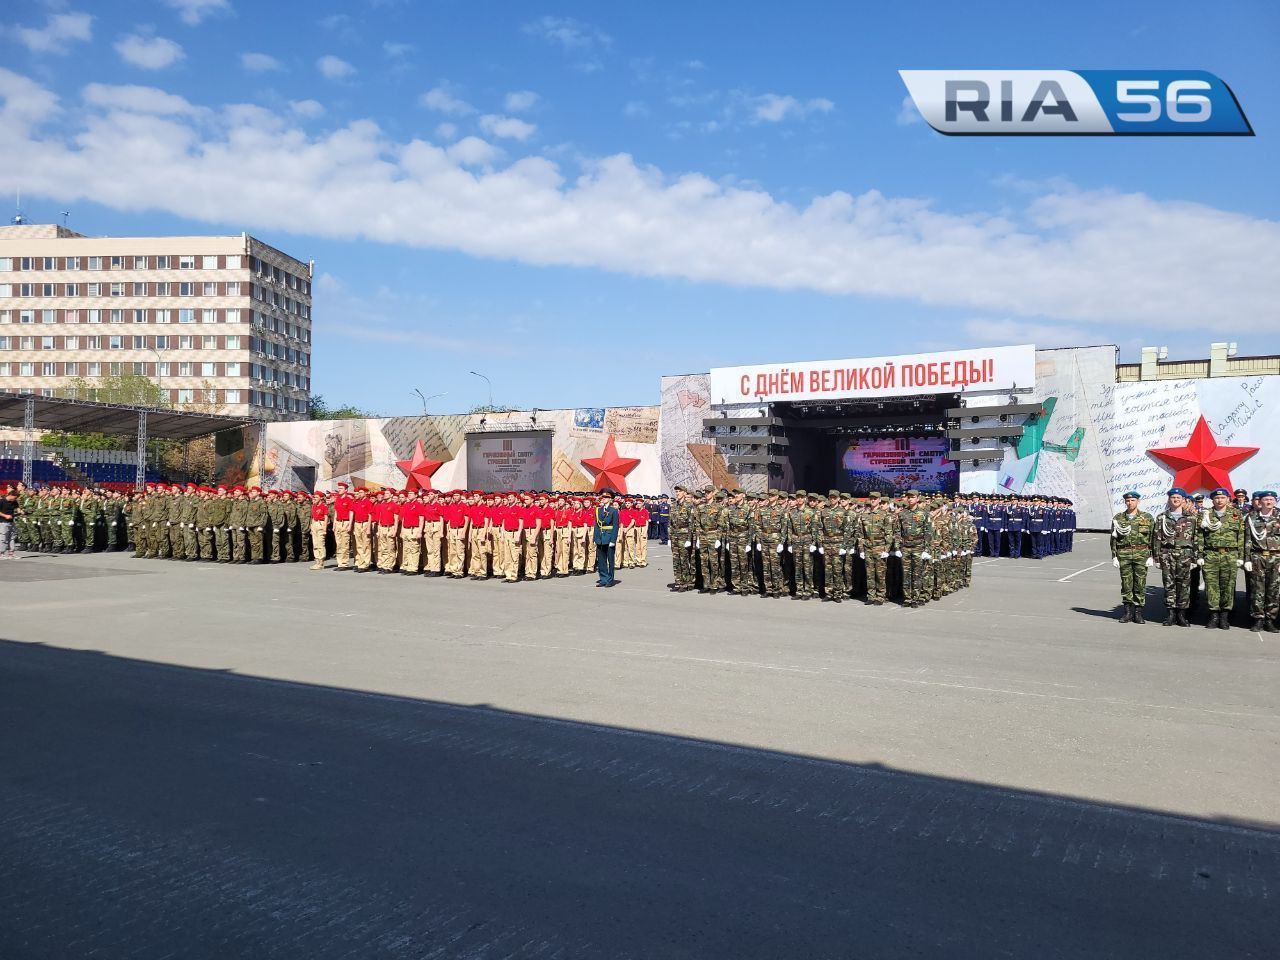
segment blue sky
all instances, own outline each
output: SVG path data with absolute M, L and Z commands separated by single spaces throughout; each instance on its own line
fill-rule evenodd
M 476 369 L 492 378 L 496 401 L 543 407 L 655 403 L 658 376 L 738 363 L 878 355 L 992 343 L 1118 343 L 1130 358 L 1142 343 L 1169 345 L 1171 356 L 1203 356 L 1211 339 L 1239 340 L 1242 353 L 1280 353 L 1280 190 L 1276 189 L 1280 7 L 1273 3 L 1085 3 L 1035 12 L 1014 3 L 487 4 L 399 0 L 250 4 L 245 0 L 72 0 L 7 8 L 0 36 L 0 190 L 23 189 L 28 219 L 52 221 L 69 209 L 71 227 L 92 235 L 247 231 L 317 264 L 314 387 L 329 399 L 401 414 L 419 407 L 412 388 L 434 395 L 433 411 L 465 409 L 487 396 Z M 943 138 L 905 106 L 899 68 L 1204 68 L 1230 83 L 1259 135 L 1253 138 Z

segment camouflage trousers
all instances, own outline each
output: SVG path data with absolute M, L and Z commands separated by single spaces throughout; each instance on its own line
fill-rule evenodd
M 724 585 L 724 563 L 723 540 L 721 540 L 721 547 L 716 547 L 717 535 L 712 534 L 702 538 L 699 552 L 702 567 L 704 588 L 708 590 L 720 590 Z
M 1209 550 L 1204 559 L 1203 575 L 1208 608 L 1210 612 L 1230 611 L 1234 605 L 1238 567 L 1236 553 L 1232 550 Z
M 881 557 L 882 553 L 887 554 L 889 550 L 888 545 L 864 544 L 867 598 L 868 602 L 881 602 L 885 600 L 887 591 L 887 569 L 888 561 L 887 557 Z
M 815 587 L 813 579 L 816 552 L 810 552 L 810 544 L 806 543 L 792 544 L 788 549 L 793 560 L 794 566 L 795 593 L 796 597 L 812 597 L 815 593 Z
M 843 542 L 838 540 L 824 540 L 821 545 L 822 553 L 820 554 L 824 568 L 823 575 L 825 596 L 829 599 L 838 597 L 843 600 L 849 595 L 849 579 L 847 573 L 847 554 L 842 554 Z
M 1144 553 L 1118 555 L 1122 603 L 1140 606 L 1144 606 L 1147 582 L 1147 571 L 1146 562 L 1148 555 Z
M 1191 571 L 1194 564 L 1191 548 L 1165 548 L 1160 550 L 1158 561 L 1161 570 L 1166 609 L 1171 610 L 1186 610 L 1190 604 Z
M 906 603 L 923 603 L 930 599 L 932 594 L 931 589 L 927 589 L 930 561 L 921 558 L 922 548 L 902 548 L 902 559 L 903 595 Z
M 1270 555 L 1255 555 L 1251 557 L 1252 572 L 1248 575 L 1252 586 L 1252 614 L 1255 619 L 1280 619 L 1280 553 Z
M 754 564 L 754 543 L 743 536 L 731 536 L 726 542 L 726 555 L 728 570 L 727 582 L 731 582 L 733 591 L 741 596 L 758 593 Z
M 781 597 L 790 592 L 783 566 L 782 554 L 779 549 L 781 545 L 780 541 L 767 539 L 760 542 L 757 546 L 761 558 L 764 592 L 767 597 Z
M 674 530 L 670 531 L 670 538 L 674 584 L 678 588 L 692 587 L 696 579 L 696 571 L 693 563 L 692 538 L 689 530 Z M 686 546 L 687 541 L 691 546 Z

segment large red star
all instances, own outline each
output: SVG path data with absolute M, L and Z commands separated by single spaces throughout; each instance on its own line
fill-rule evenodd
M 396 466 L 406 475 L 406 490 L 432 490 L 431 478 L 444 462 L 429 459 L 425 454 L 422 442 L 419 438 L 416 443 L 412 459 L 396 460 Z
M 594 491 L 610 489 L 623 494 L 627 494 L 626 476 L 640 463 L 638 459 L 620 457 L 617 453 L 614 436 L 608 435 L 602 455 L 595 458 L 585 458 L 580 461 L 595 476 Z
M 1258 451 L 1258 447 L 1227 447 L 1218 445 L 1205 419 L 1202 414 L 1185 447 L 1155 448 L 1148 450 L 1149 454 L 1158 459 L 1175 472 L 1174 486 L 1181 487 L 1189 493 L 1220 488 L 1233 489 L 1228 470 L 1235 467 Z

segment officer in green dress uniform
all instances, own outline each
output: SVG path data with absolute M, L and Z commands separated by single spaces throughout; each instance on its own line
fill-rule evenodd
M 1234 603 L 1238 571 L 1244 564 L 1244 518 L 1240 511 L 1232 504 L 1229 491 L 1224 488 L 1216 488 L 1211 495 L 1211 506 L 1200 513 L 1197 526 L 1197 563 L 1203 574 L 1209 618 L 1207 628 L 1229 629 L 1229 619 Z

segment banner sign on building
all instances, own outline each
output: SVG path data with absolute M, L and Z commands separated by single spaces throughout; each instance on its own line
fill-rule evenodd
M 552 444 L 552 433 L 539 431 L 474 433 L 467 436 L 467 475 L 469 488 L 488 492 L 514 490 L 545 490 L 551 488 Z
M 840 460 L 839 489 L 864 497 L 873 491 L 889 494 L 908 489 L 915 489 L 925 492 L 952 493 L 958 488 L 959 472 L 957 462 L 946 459 L 948 440 L 943 437 L 888 437 L 849 440 L 839 455 Z
M 838 400 L 1008 389 L 1034 387 L 1036 378 L 1035 349 L 1032 344 L 913 355 L 715 368 L 710 373 L 712 404 L 731 404 L 755 402 Z

